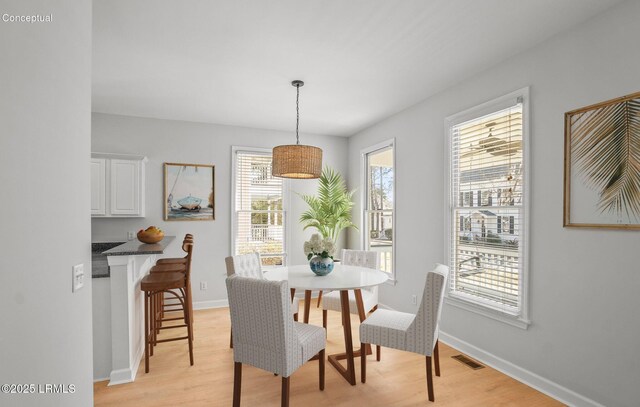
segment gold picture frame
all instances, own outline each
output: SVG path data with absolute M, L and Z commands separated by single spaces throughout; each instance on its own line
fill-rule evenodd
M 640 91 L 626 96 L 588 106 L 565 113 L 564 197 L 563 220 L 563 227 L 623 229 L 640 229 Z
M 163 217 L 165 221 L 200 221 L 215 220 L 215 165 L 175 163 L 164 163 L 164 170 Z

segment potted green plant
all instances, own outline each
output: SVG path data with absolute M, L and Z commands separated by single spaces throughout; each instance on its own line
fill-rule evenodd
M 353 196 L 356 190 L 348 191 L 344 180 L 340 174 L 327 166 L 323 169 L 319 182 L 318 191 L 317 196 L 311 195 L 300 195 L 304 201 L 308 204 L 309 209 L 302 214 L 299 221 L 304 225 L 304 230 L 311 228 L 315 228 L 324 239 L 330 239 L 335 243 L 338 239 L 342 230 L 351 227 L 358 229 L 352 221 L 351 212 L 353 205 Z

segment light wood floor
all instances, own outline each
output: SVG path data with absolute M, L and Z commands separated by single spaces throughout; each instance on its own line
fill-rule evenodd
M 535 390 L 488 367 L 474 371 L 450 357 L 460 352 L 440 343 L 441 377 L 434 377 L 435 404 L 427 401 L 424 356 L 383 348 L 381 362 L 376 362 L 374 356 L 368 356 L 366 384 L 360 383 L 359 359 L 356 359 L 357 386 L 350 386 L 330 364 L 326 363 L 326 388 L 321 392 L 318 388 L 318 361 L 308 362 L 291 376 L 291 406 L 310 407 L 314 405 L 330 407 L 337 406 L 395 407 L 408 406 L 537 406 L 561 406 L 562 404 Z M 95 406 L 231 406 L 233 381 L 233 356 L 229 344 L 230 321 L 227 308 L 195 311 L 194 367 L 189 365 L 186 341 L 162 343 L 157 346 L 150 363 L 150 373 L 144 374 L 144 361 L 140 366 L 135 383 L 107 387 L 107 381 L 93 384 Z M 242 406 L 280 406 L 281 378 L 267 372 L 245 365 L 243 369 Z M 329 312 L 327 354 L 345 351 L 339 312 Z M 322 311 L 315 307 L 315 299 L 311 310 L 310 323 L 322 326 Z M 357 315 L 352 317 L 355 347 L 359 346 Z M 303 307 L 301 302 L 300 312 L 301 321 Z

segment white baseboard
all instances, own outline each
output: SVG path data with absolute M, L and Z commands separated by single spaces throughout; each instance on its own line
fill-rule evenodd
M 228 307 L 228 301 L 227 299 L 224 299 L 220 300 L 216 300 L 198 301 L 193 303 L 193 309 L 196 310 L 220 308 Z
M 198 301 L 193 303 L 194 310 L 221 308 L 228 307 L 228 299 L 223 299 L 221 300 L 216 300 Z M 304 299 L 304 291 L 302 292 L 298 292 L 294 295 L 300 299 Z M 313 300 L 317 299 L 317 295 L 311 298 Z
M 297 290 L 295 294 L 295 297 L 300 299 L 303 300 L 305 296 L 305 291 L 303 290 Z M 317 299 L 319 291 L 312 291 L 312 300 L 313 300 Z M 325 293 L 327 292 L 331 292 L 329 291 L 325 291 Z
M 108 386 L 123 384 L 133 382 L 135 377 L 135 374 L 132 369 L 123 369 L 113 370 L 110 375 L 110 380 Z
M 133 366 L 129 369 L 122 369 L 116 370 L 111 372 L 110 377 L 105 380 L 110 380 L 107 386 L 110 386 L 134 382 L 135 380 L 139 366 L 144 355 L 144 345 L 138 349 L 137 355 L 134 359 Z M 96 381 L 101 381 L 99 380 L 93 380 Z
M 387 305 L 382 303 L 378 303 L 378 308 L 383 309 L 395 311 L 396 310 L 391 307 Z
M 605 406 L 556 383 L 512 363 L 444 332 L 440 330 L 439 338 L 442 342 L 491 367 L 561 402 L 570 406 L 601 407 Z
M 133 372 L 132 376 L 132 380 L 135 380 L 139 366 L 144 357 L 144 340 L 142 340 L 141 343 L 142 346 L 138 349 L 138 353 L 134 360 L 134 364 L 132 372 Z

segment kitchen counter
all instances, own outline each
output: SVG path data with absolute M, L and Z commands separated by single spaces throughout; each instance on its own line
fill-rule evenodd
M 163 254 L 166 247 L 170 245 L 176 237 L 174 236 L 165 236 L 163 240 L 155 244 L 148 244 L 142 243 L 135 239 L 107 250 L 102 253 L 107 256 L 119 256 L 140 255 Z
M 98 278 L 93 280 L 93 323 L 94 339 L 93 344 L 94 366 L 94 380 L 109 379 L 109 386 L 134 381 L 144 352 L 144 294 L 140 287 L 140 283 L 159 258 L 175 247 L 169 247 L 176 242 L 175 236 L 166 236 L 163 240 L 156 244 L 144 244 L 134 240 L 119 244 L 115 242 L 103 246 L 99 253 L 108 265 L 108 278 Z
M 110 276 L 110 272 L 106 255 L 101 253 L 105 251 L 121 245 L 126 242 L 115 242 L 97 243 L 93 242 L 92 245 L 92 278 L 107 278 Z

